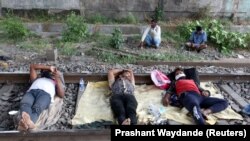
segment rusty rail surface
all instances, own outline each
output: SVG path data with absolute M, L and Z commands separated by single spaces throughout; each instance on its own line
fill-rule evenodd
M 105 130 L 98 129 L 100 130 L 95 129 L 89 130 L 90 129 L 86 130 L 76 130 L 56 131 L 40 131 L 28 133 L 21 133 L 17 131 L 1 131 L 0 134 L 0 141 L 98 141 L 110 141 L 111 139 L 111 131 L 108 129 L 103 129 Z
M 206 73 L 208 74 L 199 74 L 201 81 L 214 81 L 212 82 L 226 81 L 243 82 L 250 81 L 250 74 L 210 74 Z M 87 81 L 106 81 L 107 79 L 107 74 L 105 73 L 98 74 L 90 73 L 92 74 L 74 73 L 64 73 L 64 78 L 66 83 L 79 83 L 80 78 L 82 78 Z M 4 72 L 0 73 L 0 83 L 28 83 L 29 81 L 29 73 L 8 73 L 10 72 L 2 73 Z M 151 77 L 150 79 L 150 74 L 135 74 L 135 79 L 137 84 L 152 84 Z
M 192 67 L 200 66 L 209 66 L 226 67 L 231 68 L 231 67 L 235 68 L 244 67 L 248 67 L 249 69 L 250 65 L 250 61 L 239 61 L 235 62 L 231 61 L 217 61 L 201 62 L 176 62 L 160 61 L 137 61 L 136 65 L 141 65 L 147 67 L 145 66 L 160 65 L 177 66 L 194 66 Z

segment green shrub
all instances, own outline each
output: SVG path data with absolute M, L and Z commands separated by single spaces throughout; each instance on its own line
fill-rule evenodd
M 83 40 L 87 35 L 87 26 L 84 20 L 81 16 L 74 14 L 76 13 L 71 13 L 71 14 L 67 16 L 66 22 L 66 26 L 65 26 L 63 31 L 62 36 L 63 41 L 68 42 L 77 42 Z
M 250 50 L 250 34 L 249 32 L 246 36 L 247 49 L 248 47 Z
M 29 34 L 29 30 L 25 27 L 21 21 L 21 20 L 16 17 L 12 16 L 9 16 L 3 20 L 2 24 L 3 28 L 2 28 L 4 32 L 9 39 L 17 40 L 21 40 L 26 38 Z
M 247 46 L 246 37 L 248 36 L 245 34 L 234 32 L 228 31 L 224 29 L 224 26 L 220 21 L 216 20 L 199 20 L 201 21 L 188 22 L 178 27 L 179 32 L 183 34 L 181 35 L 187 39 L 188 39 L 193 31 L 194 31 L 196 26 L 199 25 L 203 27 L 204 31 L 206 31 L 208 36 L 208 40 L 218 45 L 219 49 L 219 51 L 226 53 L 230 52 L 232 49 L 237 48 L 246 48 Z
M 19 47 L 25 50 L 32 51 L 41 52 L 45 50 L 46 49 L 52 48 L 52 46 L 49 42 L 48 40 L 44 39 L 37 39 L 31 38 L 30 40 L 30 38 L 22 42 L 20 42 Z
M 131 24 L 137 24 L 138 22 L 138 21 L 134 15 L 130 12 L 129 12 L 127 16 L 128 17 L 126 17 L 119 19 L 114 20 L 118 23 Z
M 129 13 L 126 19 L 127 19 L 127 22 L 126 23 L 130 24 L 134 24 L 138 23 L 138 21 L 134 15 L 133 14 L 129 12 Z
M 124 40 L 122 36 L 122 31 L 121 33 L 120 29 L 115 28 L 113 31 L 111 39 L 110 38 L 110 43 L 109 43 L 112 48 L 119 49 L 121 47 Z
M 95 14 L 92 16 L 90 16 L 86 18 L 88 23 L 96 24 L 99 23 L 104 24 L 109 23 L 109 19 L 106 17 L 98 13 L 96 14 Z
M 152 18 L 158 21 L 164 20 L 163 19 L 163 11 L 160 7 L 156 7 L 154 12 L 154 16 Z

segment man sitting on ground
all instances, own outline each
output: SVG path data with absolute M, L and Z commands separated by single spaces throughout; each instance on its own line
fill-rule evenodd
M 132 70 L 111 69 L 108 73 L 108 78 L 109 86 L 112 92 L 112 95 L 110 100 L 111 106 L 112 112 L 113 110 L 114 115 L 117 119 L 119 125 L 133 125 L 137 124 L 136 110 L 137 108 L 137 100 L 136 100 L 134 95 L 135 83 L 134 75 L 132 71 Z
M 21 101 L 20 106 L 20 116 L 21 118 L 19 122 L 18 129 L 18 130 L 25 131 L 35 128 L 35 124 L 39 117 L 39 116 L 44 110 L 49 108 L 51 102 L 54 102 L 54 97 L 56 94 L 61 98 L 65 97 L 64 96 L 64 85 L 60 77 L 60 72 L 53 66 L 48 66 L 35 64 L 31 64 L 33 65 L 30 65 L 30 79 L 32 83 L 31 87 L 29 89 Z M 41 77 L 39 78 L 37 73 L 36 70 L 41 70 Z
M 228 104 L 227 100 L 217 98 L 209 97 L 210 93 L 209 91 L 203 89 L 192 79 L 186 79 L 186 76 L 181 68 L 176 68 L 174 72 L 176 81 L 173 81 L 171 87 L 167 90 L 165 95 L 162 100 L 164 106 L 166 106 L 170 104 L 170 99 L 171 95 L 175 93 L 178 97 L 180 102 L 192 115 L 195 121 L 198 125 L 205 125 L 205 120 L 208 114 L 219 112 L 227 108 Z M 204 110 L 200 109 L 203 108 Z
M 196 28 L 196 32 L 195 30 L 191 35 L 190 40 L 189 38 L 189 42 L 188 42 L 184 45 L 190 50 L 196 50 L 198 53 L 203 49 L 207 48 L 206 41 L 207 43 L 207 35 L 205 31 L 203 31 L 201 26 L 197 26 Z
M 150 24 L 146 29 L 144 32 L 140 42 L 139 47 L 143 48 L 143 46 L 147 46 L 150 47 L 152 46 L 156 48 L 159 48 L 161 41 L 161 29 L 159 25 L 157 25 L 157 21 L 153 19 Z

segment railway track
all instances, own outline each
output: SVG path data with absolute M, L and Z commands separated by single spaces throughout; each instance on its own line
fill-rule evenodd
M 186 62 L 182 61 L 176 62 L 160 61 L 137 61 L 136 65 L 148 66 L 157 65 L 161 65 L 178 66 L 194 66 L 192 67 L 201 66 L 209 66 L 226 67 L 231 67 L 235 68 L 244 67 L 250 67 L 250 63 L 248 59 L 241 61 L 243 60 L 236 60 L 234 59 L 232 60 L 228 59 L 230 60 L 220 61 L 215 61 L 203 62 L 199 61 L 193 62 Z
M 61 141 L 66 141 L 70 140 L 79 141 L 91 141 L 98 140 L 103 141 L 110 140 L 110 136 L 111 134 L 109 129 L 102 129 L 104 130 L 96 129 L 91 130 L 81 130 L 51 131 L 46 130 L 41 131 L 37 131 L 26 134 L 21 133 L 17 131 L 0 131 L 0 141 L 42 141 L 46 140 Z M 249 83 L 250 79 L 250 74 L 200 74 L 201 81 L 211 81 L 217 83 L 223 81 L 245 82 Z M 81 77 L 86 81 L 103 81 L 107 80 L 107 74 L 92 74 L 70 73 L 65 73 L 64 76 L 65 82 L 69 84 L 78 84 Z M 11 73 L 7 72 L 5 73 L 1 72 L 0 75 L 0 83 L 20 84 L 29 82 L 29 73 Z M 137 84 L 152 84 L 152 82 L 149 74 L 135 74 L 135 79 Z
M 236 81 L 243 82 L 250 81 L 250 74 L 205 74 L 200 73 L 199 76 L 202 82 L 203 81 L 211 81 L 215 82 L 224 81 L 228 81 L 232 80 L 238 82 Z M 65 82 L 68 83 L 79 83 L 80 78 L 82 78 L 87 81 L 103 81 L 107 80 L 107 74 L 102 73 L 102 74 L 94 74 L 72 73 L 65 73 L 64 76 Z M 29 82 L 29 73 L 11 73 L 7 72 L 5 73 L 1 72 L 0 75 L 0 83 L 25 83 Z M 137 84 L 152 84 L 152 82 L 149 74 L 135 74 L 135 79 Z

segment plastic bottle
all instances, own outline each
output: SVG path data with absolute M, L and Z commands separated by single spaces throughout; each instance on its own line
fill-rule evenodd
M 158 108 L 156 108 L 158 107 L 152 104 L 150 104 L 148 110 L 149 114 L 153 115 L 154 117 L 158 119 L 159 117 L 160 119 L 161 114 Z
M 84 91 L 85 85 L 84 87 L 84 82 L 83 78 L 81 78 L 79 84 L 79 89 L 80 91 Z

